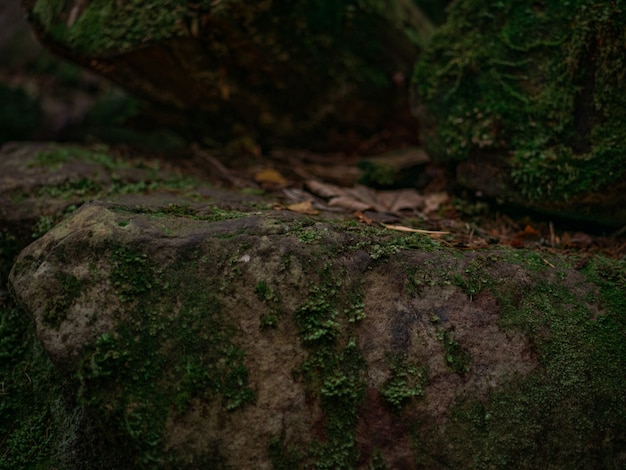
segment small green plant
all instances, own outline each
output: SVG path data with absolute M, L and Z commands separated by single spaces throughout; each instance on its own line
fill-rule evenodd
M 31 234 L 32 238 L 38 238 L 44 235 L 53 228 L 57 221 L 57 217 L 48 215 L 41 215 L 38 221 L 33 228 Z
M 347 318 L 349 322 L 354 323 L 363 320 L 366 316 L 364 308 L 365 306 L 360 294 L 357 299 L 354 300 L 352 304 L 344 309 L 344 313 Z
M 47 308 L 42 317 L 43 321 L 48 325 L 58 327 L 63 320 L 67 317 L 68 310 L 75 299 L 79 297 L 85 282 L 78 279 L 75 275 L 61 272 L 55 274 L 55 279 L 59 286 L 58 294 L 51 298 Z
M 495 258 L 488 256 L 479 256 L 472 260 L 466 265 L 462 274 L 457 274 L 453 276 L 454 283 L 462 289 L 469 297 L 471 301 L 474 296 L 490 285 L 493 281 L 489 274 L 487 269 L 489 265 L 495 261 Z
M 396 411 L 400 411 L 411 398 L 422 396 L 427 379 L 427 370 L 425 366 L 421 366 L 411 361 L 404 355 L 390 354 L 387 358 L 392 376 L 385 382 L 380 393 L 384 400 L 389 405 Z
M 269 455 L 272 462 L 272 466 L 274 470 L 295 470 L 299 469 L 302 456 L 298 451 L 285 448 L 280 438 L 274 437 L 270 439 L 268 446 Z
M 296 312 L 296 321 L 300 329 L 301 338 L 304 343 L 331 342 L 339 335 L 339 323 L 335 320 L 338 312 L 327 297 L 328 292 L 325 292 L 318 288 L 314 288 L 311 297 Z
M 27 315 L 13 306 L 0 302 L 0 417 L 0 470 L 22 470 L 52 468 L 61 468 L 54 455 L 63 431 L 71 433 L 68 423 L 62 423 L 58 408 L 63 396 L 62 384 L 63 380 L 53 366 L 40 343 L 36 340 L 33 326 Z
M 255 293 L 260 300 L 268 306 L 269 312 L 262 315 L 261 318 L 260 325 L 262 329 L 276 328 L 280 319 L 282 316 L 282 311 L 278 295 L 273 288 L 269 287 L 265 281 L 259 281 L 255 287 Z
M 270 287 L 269 287 L 265 281 L 259 281 L 255 287 L 255 291 L 259 299 L 265 302 L 276 302 L 278 299 L 278 297 L 274 290 Z
M 354 468 L 358 455 L 355 439 L 355 429 L 358 417 L 358 409 L 365 397 L 364 371 L 366 366 L 354 334 L 355 321 L 362 316 L 363 307 L 360 292 L 360 286 L 346 286 L 331 275 L 331 266 L 327 264 L 322 268 L 324 282 L 312 289 L 308 298 L 294 314 L 294 319 L 300 330 L 301 343 L 308 353 L 306 358 L 296 371 L 296 376 L 303 379 L 308 395 L 318 398 L 324 414 L 326 439 L 311 446 L 308 455 L 316 459 L 315 468 L 324 469 Z
M 120 300 L 126 302 L 132 300 L 138 296 L 147 292 L 151 289 L 154 282 L 153 275 L 153 268 L 146 254 L 133 249 L 123 247 L 119 247 L 113 250 L 112 255 L 113 269 L 111 275 L 111 279 L 113 286 L 117 289 Z
M 450 332 L 446 330 L 441 330 L 437 332 L 437 339 L 442 342 L 444 348 L 446 364 L 456 373 L 465 373 L 469 372 L 472 359 L 470 353 L 459 345 L 459 343 L 455 340 Z

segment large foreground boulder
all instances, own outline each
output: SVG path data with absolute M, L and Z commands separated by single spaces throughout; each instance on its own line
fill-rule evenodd
M 626 463 L 626 293 L 625 263 L 597 257 L 581 260 L 507 249 L 457 253 L 420 234 L 396 234 L 343 222 L 325 223 L 292 213 L 269 210 L 251 213 L 224 210 L 204 202 L 189 203 L 170 194 L 128 204 L 96 202 L 86 204 L 22 252 L 12 270 L 10 284 L 15 297 L 36 324 L 37 336 L 57 369 L 69 380 L 80 404 L 103 429 L 109 446 L 129 468 L 540 468 L 622 468 Z
M 467 187 L 499 200 L 583 220 L 615 225 L 626 225 L 624 178 L 626 170 L 626 94 L 624 90 L 625 65 L 623 58 L 626 53 L 623 32 L 626 25 L 626 11 L 619 2 L 588 0 L 565 2 L 537 2 L 526 0 L 496 2 L 476 1 L 455 2 L 450 9 L 447 23 L 440 28 L 416 67 L 414 85 L 425 143 L 433 159 L 457 163 L 458 180 Z
M 152 0 L 148 2 L 126 2 L 122 5 L 92 1 L 71 4 L 56 0 L 26 0 L 24 4 L 43 43 L 62 55 L 100 73 L 135 94 L 166 107 L 161 119 L 196 136 L 216 140 L 244 137 L 258 138 L 264 143 L 302 143 L 332 146 L 333 138 L 361 132 L 373 132 L 399 112 L 406 114 L 408 107 L 406 82 L 418 53 L 431 35 L 433 27 L 413 0 L 334 0 L 212 1 Z

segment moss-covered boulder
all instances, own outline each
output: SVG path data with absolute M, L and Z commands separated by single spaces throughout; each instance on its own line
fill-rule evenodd
M 620 2 L 585 0 L 565 2 L 538 2 L 527 0 L 500 2 L 456 1 L 451 6 L 447 23 L 441 27 L 415 69 L 414 84 L 425 143 L 434 159 L 456 162 L 460 182 L 468 187 L 504 201 L 591 221 L 613 224 L 626 224 L 624 177 L 626 170 L 626 96 L 624 88 L 626 46 L 623 32 L 626 25 L 626 12 Z
M 170 196 L 114 203 L 89 202 L 23 251 L 12 269 L 10 284 L 18 303 L 34 321 L 38 339 L 84 409 L 104 431 L 108 448 L 129 468 L 601 468 L 623 468 L 626 454 L 626 273 L 624 262 L 595 257 L 585 262 L 552 254 L 496 249 L 480 252 L 456 252 L 420 234 L 398 234 L 341 221 L 325 222 L 282 211 L 266 210 L 241 212 Z
M 406 114 L 408 93 L 404 78 L 409 76 L 417 54 L 432 32 L 432 25 L 412 0 L 331 0 L 206 1 L 159 0 L 125 2 L 121 4 L 92 0 L 74 4 L 59 0 L 27 0 L 25 4 L 32 22 L 44 43 L 63 55 L 106 76 L 136 94 L 166 107 L 161 118 L 199 138 L 219 140 L 246 136 L 258 139 L 264 144 L 304 142 L 332 147 L 334 138 L 377 129 L 399 110 Z
M 190 192 L 196 188 L 197 182 L 176 172 L 161 169 L 157 161 L 145 158 L 133 158 L 102 145 L 84 146 L 68 144 L 44 143 L 27 143 L 11 142 L 0 147 L 0 229 L 0 234 L 15 239 L 22 248 L 46 232 L 66 215 L 88 200 L 109 198 L 125 194 L 139 194 L 156 191 L 167 191 Z

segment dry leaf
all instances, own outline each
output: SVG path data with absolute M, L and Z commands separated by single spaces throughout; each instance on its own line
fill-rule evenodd
M 339 187 L 335 185 L 323 183 L 315 180 L 310 180 L 306 182 L 306 186 L 315 194 L 325 198 L 329 198 L 342 195 L 344 194 L 343 190 Z
M 424 205 L 422 211 L 425 214 L 427 214 L 438 211 L 441 205 L 445 203 L 449 199 L 449 195 L 445 192 L 436 192 L 424 196 Z
M 424 196 L 420 195 L 416 190 L 408 189 L 402 190 L 381 192 L 380 196 L 379 196 L 382 201 L 386 201 L 385 204 L 390 208 L 390 212 L 394 213 L 403 210 L 410 210 L 422 208 L 424 204 Z
M 364 211 L 372 209 L 371 205 L 360 201 L 352 197 L 346 196 L 339 196 L 331 199 L 328 204 L 331 206 L 341 207 L 348 210 L 353 211 Z
M 361 212 L 360 211 L 356 211 L 354 214 L 354 215 L 359 221 L 368 225 L 372 225 L 374 222 L 373 220 L 366 216 Z
M 402 210 L 416 210 L 421 208 L 424 204 L 424 196 L 420 195 L 415 189 L 406 189 L 391 191 L 380 191 L 360 185 L 350 188 L 341 188 L 335 185 L 323 183 L 313 180 L 306 183 L 308 188 L 315 194 L 322 197 L 331 199 L 328 205 L 342 207 L 354 211 L 372 210 L 383 213 L 387 212 L 392 213 L 396 213 Z
M 383 205 L 379 200 L 378 195 L 378 191 L 361 185 L 358 185 L 353 188 L 346 189 L 345 192 L 347 196 L 351 197 L 356 201 L 363 203 L 369 206 L 369 208 L 374 210 L 378 212 L 386 212 L 388 208 Z
M 313 207 L 312 201 L 309 200 L 289 205 L 286 208 L 291 211 L 303 214 L 312 215 L 319 214 L 319 211 Z
M 265 169 L 256 173 L 254 177 L 255 181 L 263 185 L 267 185 L 283 187 L 287 185 L 287 180 L 283 177 L 281 173 L 273 169 Z

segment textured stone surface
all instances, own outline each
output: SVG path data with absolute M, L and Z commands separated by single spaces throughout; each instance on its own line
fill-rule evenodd
M 623 32 L 626 16 L 621 5 L 610 1 L 583 0 L 545 4 L 524 0 L 503 3 L 476 1 L 453 3 L 447 22 L 441 27 L 416 66 L 414 78 L 415 99 L 418 104 L 422 134 L 428 151 L 435 160 L 459 163 L 456 172 L 460 183 L 491 198 L 587 222 L 597 222 L 618 226 L 626 224 L 624 191 L 625 149 L 623 77 L 625 73 Z
M 16 299 L 36 322 L 37 336 L 57 368 L 75 383 L 78 399 L 133 468 L 250 468 L 318 467 L 325 468 L 363 468 L 384 462 L 390 468 L 462 466 L 473 460 L 478 465 L 514 463 L 525 469 L 539 465 L 616 466 L 624 464 L 624 291 L 623 264 L 597 259 L 578 272 L 566 258 L 507 250 L 461 253 L 442 248 L 422 235 L 398 235 L 339 222 L 323 223 L 294 214 L 272 211 L 241 213 L 202 202 L 135 198 L 132 204 L 94 202 L 85 205 L 23 251 L 12 270 L 10 282 Z
M 253 2 L 237 0 L 191 3 L 180 0 L 152 0 L 147 3 L 128 2 L 115 8 L 106 3 L 91 1 L 70 5 L 58 0 L 25 1 L 30 19 L 45 44 L 65 56 L 104 75 L 133 93 L 165 106 L 160 119 L 199 138 L 218 140 L 247 137 L 260 140 L 261 144 L 296 143 L 331 148 L 352 135 L 377 131 L 384 123 L 408 112 L 407 80 L 416 57 L 434 29 L 412 0 L 322 1 L 301 0 L 297 1 L 272 0 Z

